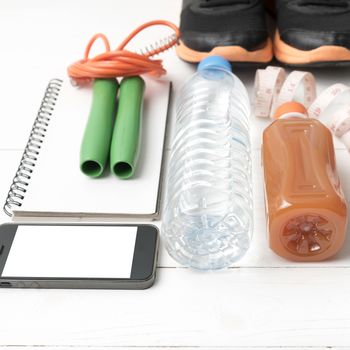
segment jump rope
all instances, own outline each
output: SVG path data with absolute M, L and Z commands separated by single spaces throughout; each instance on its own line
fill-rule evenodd
M 171 48 L 178 43 L 180 36 L 179 28 L 174 24 L 168 21 L 162 20 L 155 20 L 146 23 L 140 26 L 130 33 L 115 50 L 111 50 L 109 41 L 105 35 L 100 33 L 93 36 L 88 43 L 85 51 L 84 58 L 74 63 L 68 67 L 68 74 L 72 80 L 79 84 L 95 78 L 111 78 L 136 76 L 146 74 L 151 76 L 160 77 L 166 73 L 161 60 L 152 59 L 152 57 L 161 53 Z M 174 34 L 156 44 L 155 47 L 146 48 L 144 53 L 137 53 L 126 50 L 125 48 L 141 31 L 153 26 L 166 26 L 173 30 Z M 107 51 L 92 58 L 88 57 L 92 47 L 98 38 L 102 40 Z
M 154 77 L 159 77 L 167 73 L 161 60 L 153 57 L 173 47 L 178 42 L 180 35 L 179 28 L 173 23 L 162 20 L 155 20 L 141 25 L 128 35 L 115 50 L 111 50 L 110 44 L 106 36 L 100 33 L 93 36 L 88 43 L 85 50 L 84 58 L 74 63 L 68 67 L 68 74 L 74 84 L 79 85 L 93 84 L 93 100 L 80 151 L 80 169 L 85 175 L 95 178 L 99 177 L 104 173 L 107 161 L 110 160 L 110 171 L 123 180 L 133 176 L 137 160 L 140 140 L 142 106 L 145 86 L 141 75 L 148 75 Z M 140 53 L 130 51 L 125 48 L 141 31 L 153 26 L 166 26 L 172 30 L 173 34 L 146 49 Z M 91 49 L 98 39 L 102 40 L 105 47 L 105 52 L 92 58 L 89 57 Z M 119 84 L 116 78 L 123 78 Z M 117 104 L 118 89 L 119 95 Z

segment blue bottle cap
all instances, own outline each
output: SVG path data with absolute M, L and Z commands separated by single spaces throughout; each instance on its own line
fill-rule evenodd
M 209 56 L 205 58 L 198 64 L 197 71 L 200 72 L 204 70 L 204 69 L 213 68 L 217 68 L 227 70 L 231 72 L 232 72 L 231 63 L 221 56 Z

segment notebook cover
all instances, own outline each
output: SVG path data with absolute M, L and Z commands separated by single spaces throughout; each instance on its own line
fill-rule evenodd
M 13 213 L 13 220 L 17 221 L 38 219 L 42 221 L 56 219 L 62 221 L 74 221 L 78 220 L 91 221 L 125 220 L 132 221 L 157 219 L 159 215 L 162 182 L 164 150 L 171 86 L 169 82 L 146 79 L 146 88 L 142 120 L 142 133 L 137 168 L 133 178 L 126 180 L 118 179 L 108 171 L 100 179 L 92 179 L 81 173 L 79 166 L 80 145 L 90 108 L 93 91 L 89 88 L 77 88 L 72 86 L 69 81 L 62 82 L 56 97 L 49 85 L 38 116 L 49 117 L 45 126 L 42 119 L 36 119 L 28 144 L 4 208 L 9 214 Z M 33 142 L 33 129 L 36 133 L 34 139 L 41 139 L 43 143 Z M 40 149 L 32 149 L 35 144 L 40 145 Z M 24 161 L 33 163 L 26 165 Z

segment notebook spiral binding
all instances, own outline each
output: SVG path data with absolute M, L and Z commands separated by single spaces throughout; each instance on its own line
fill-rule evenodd
M 3 210 L 8 216 L 12 217 L 13 213 L 13 207 L 21 207 L 30 179 L 38 158 L 43 140 L 47 131 L 49 124 L 63 81 L 59 79 L 52 79 L 49 83 L 46 89 L 45 94 L 39 109 L 38 113 L 31 130 L 28 142 L 26 146 L 8 194 Z

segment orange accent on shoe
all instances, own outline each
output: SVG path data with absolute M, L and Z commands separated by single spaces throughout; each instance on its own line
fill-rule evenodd
M 232 62 L 240 62 L 263 63 L 267 63 L 271 61 L 273 57 L 273 48 L 271 39 L 269 38 L 264 46 L 260 49 L 253 51 L 249 51 L 239 46 L 220 46 L 216 47 L 209 52 L 203 52 L 194 50 L 187 47 L 180 39 L 180 44 L 176 48 L 177 55 L 182 59 L 188 62 L 196 63 L 199 62 L 206 57 L 214 55 L 219 55 L 223 57 Z
M 274 54 L 277 60 L 283 63 L 290 64 L 309 64 L 321 62 L 331 62 L 350 61 L 350 50 L 344 47 L 328 45 L 322 46 L 312 50 L 301 50 L 293 47 L 287 44 L 281 39 L 278 31 L 276 31 L 274 39 Z

